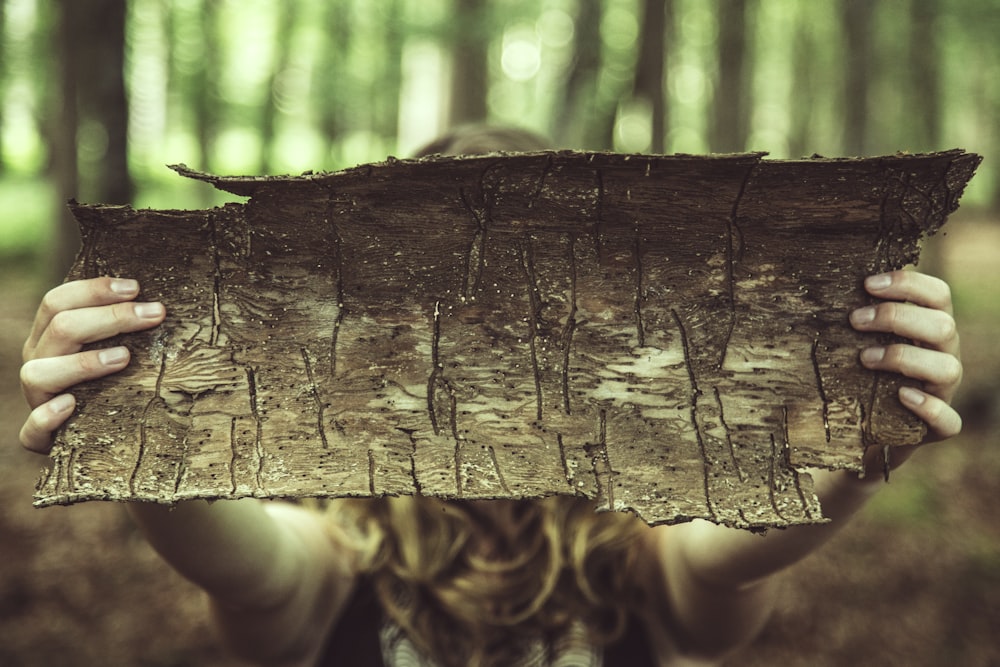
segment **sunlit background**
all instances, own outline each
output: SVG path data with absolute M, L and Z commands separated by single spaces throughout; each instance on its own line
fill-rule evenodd
M 202 208 L 226 200 L 209 187 L 180 177 L 164 166 L 176 162 L 220 174 L 269 174 L 341 169 L 393 155 L 403 157 L 454 124 L 483 121 L 521 126 L 549 136 L 559 147 L 630 152 L 768 152 L 774 158 L 867 155 L 963 148 L 986 157 L 944 238 L 933 239 L 922 265 L 947 277 L 953 286 L 968 372 L 959 404 L 966 419 L 966 435 L 916 456 L 862 518 L 824 552 L 793 571 L 776 618 L 740 665 L 959 665 L 976 667 L 1000 664 L 1000 525 L 995 508 L 1000 476 L 1000 346 L 1000 289 L 995 275 L 1000 253 L 1000 168 L 1000 0 L 0 0 L 0 376 L 0 665 L 145 665 L 151 667 L 230 666 L 210 639 L 193 589 L 159 563 L 116 508 L 98 504 L 38 511 L 29 507 L 33 481 L 42 462 L 17 446 L 17 431 L 27 412 L 17 390 L 18 353 L 42 291 L 59 280 L 77 246 L 64 204 L 69 199 L 160 208 Z

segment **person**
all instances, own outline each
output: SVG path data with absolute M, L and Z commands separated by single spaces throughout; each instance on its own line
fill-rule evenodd
M 763 536 L 702 521 L 652 527 L 625 513 L 597 512 L 587 500 L 562 496 L 538 500 L 453 501 L 421 497 L 331 500 L 326 506 L 249 499 L 217 502 L 185 501 L 171 507 L 142 503 L 127 504 L 128 512 L 151 544 L 170 565 L 205 590 L 210 599 L 214 624 L 233 653 L 256 664 L 272 666 L 464 665 L 716 665 L 757 637 L 774 606 L 777 574 L 820 547 L 853 517 L 882 484 L 883 452 L 868 451 L 864 477 L 845 471 L 812 471 L 816 492 L 830 523 L 769 531 Z M 126 347 L 84 348 L 115 335 L 149 329 L 164 322 L 167 304 L 139 300 L 141 285 L 126 277 L 102 277 L 64 283 L 45 294 L 22 353 L 21 386 L 31 410 L 19 435 L 24 448 L 41 453 L 50 451 L 53 433 L 75 409 L 72 385 L 121 371 L 130 361 Z M 859 332 L 896 335 L 912 342 L 865 346 L 858 355 L 864 367 L 908 376 L 921 386 L 902 386 L 898 400 L 928 425 L 927 444 L 959 434 L 962 420 L 950 403 L 963 376 L 950 292 L 945 281 L 914 271 L 903 270 L 867 277 L 864 288 L 878 301 L 849 313 L 851 325 Z M 514 145 L 502 131 L 459 129 L 450 140 L 432 143 L 422 154 L 483 152 Z M 918 446 L 893 449 L 891 464 L 898 467 Z M 538 140 L 519 134 L 513 149 L 534 150 Z

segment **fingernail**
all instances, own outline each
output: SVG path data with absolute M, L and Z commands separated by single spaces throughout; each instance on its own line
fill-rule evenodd
M 905 404 L 915 407 L 922 405 L 926 399 L 926 395 L 922 392 L 911 387 L 905 386 L 900 388 L 899 393 L 900 400 Z
M 49 410 L 54 414 L 59 415 L 72 409 L 75 403 L 75 400 L 73 396 L 69 394 L 62 394 L 50 400 L 48 404 Z
M 888 288 L 892 283 L 892 275 L 884 273 L 868 277 L 865 281 L 866 288 L 876 291 Z
M 135 294 L 138 292 L 139 286 L 137 280 L 127 279 L 113 279 L 110 284 L 110 289 L 115 293 L 122 296 L 130 296 Z
M 115 347 L 102 350 L 98 353 L 98 357 L 101 364 L 105 366 L 115 366 L 124 362 L 128 359 L 129 355 L 127 348 L 123 347 Z
M 863 350 L 862 349 L 861 356 L 862 361 L 866 364 L 876 364 L 884 358 L 886 351 L 884 347 L 871 347 Z
M 134 311 L 137 317 L 144 319 L 155 319 L 161 317 L 164 313 L 164 307 L 161 303 L 155 302 L 148 303 L 139 303 L 134 305 Z
M 875 319 L 876 313 L 876 309 L 873 307 L 865 307 L 854 310 L 851 316 L 852 321 L 856 324 L 866 324 L 871 322 Z

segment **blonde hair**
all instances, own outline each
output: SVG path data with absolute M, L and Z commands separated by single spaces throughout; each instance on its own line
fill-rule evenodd
M 403 629 L 416 646 L 445 666 L 478 667 L 510 664 L 527 640 L 562 633 L 572 621 L 582 622 L 594 644 L 608 644 L 623 633 L 628 614 L 636 602 L 636 591 L 629 590 L 627 576 L 635 559 L 635 543 L 646 525 L 634 516 L 615 512 L 596 512 L 593 501 L 568 495 L 530 500 L 457 501 L 415 496 L 333 501 L 330 506 L 338 525 L 351 536 L 352 547 L 385 612 Z M 551 148 L 549 140 L 524 129 L 476 124 L 456 127 L 415 153 L 419 156 L 543 151 Z
M 566 630 L 572 621 L 582 622 L 594 644 L 607 644 L 622 635 L 629 611 L 634 608 L 636 592 L 629 589 L 627 575 L 637 552 L 632 548 L 646 524 L 628 514 L 595 511 L 592 501 L 566 496 L 528 500 L 451 501 L 418 496 L 333 501 L 330 507 L 340 527 L 353 537 L 362 572 L 369 579 L 385 613 L 403 629 L 416 646 L 443 665 L 480 666 L 510 664 L 528 639 L 549 637 Z

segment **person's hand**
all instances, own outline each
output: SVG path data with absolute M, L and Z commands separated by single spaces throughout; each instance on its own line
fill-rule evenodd
M 165 307 L 159 302 L 133 302 L 139 292 L 139 284 L 135 280 L 104 277 L 65 283 L 46 293 L 37 312 L 31 332 L 23 347 L 20 380 L 23 394 L 32 410 L 20 431 L 21 444 L 27 449 L 45 454 L 51 449 L 53 432 L 69 417 L 75 407 L 75 397 L 67 389 L 81 382 L 98 378 L 122 370 L 129 362 L 129 350 L 123 346 L 81 351 L 84 345 L 124 333 L 148 329 L 161 323 L 165 316 Z
M 927 442 L 945 439 L 958 434 L 962 427 L 962 419 L 950 403 L 962 379 L 963 369 L 959 356 L 959 337 L 954 320 L 950 287 L 944 281 L 915 271 L 901 270 L 869 277 L 865 282 L 865 288 L 871 295 L 884 300 L 878 304 L 857 309 L 850 314 L 851 325 L 858 331 L 893 333 L 912 342 L 864 348 L 860 354 L 861 363 L 867 368 L 898 373 L 921 382 L 921 388 L 906 386 L 899 388 L 899 399 L 903 405 L 923 420 L 928 426 Z M 894 447 L 892 454 L 892 464 L 897 464 L 907 457 L 913 448 Z

